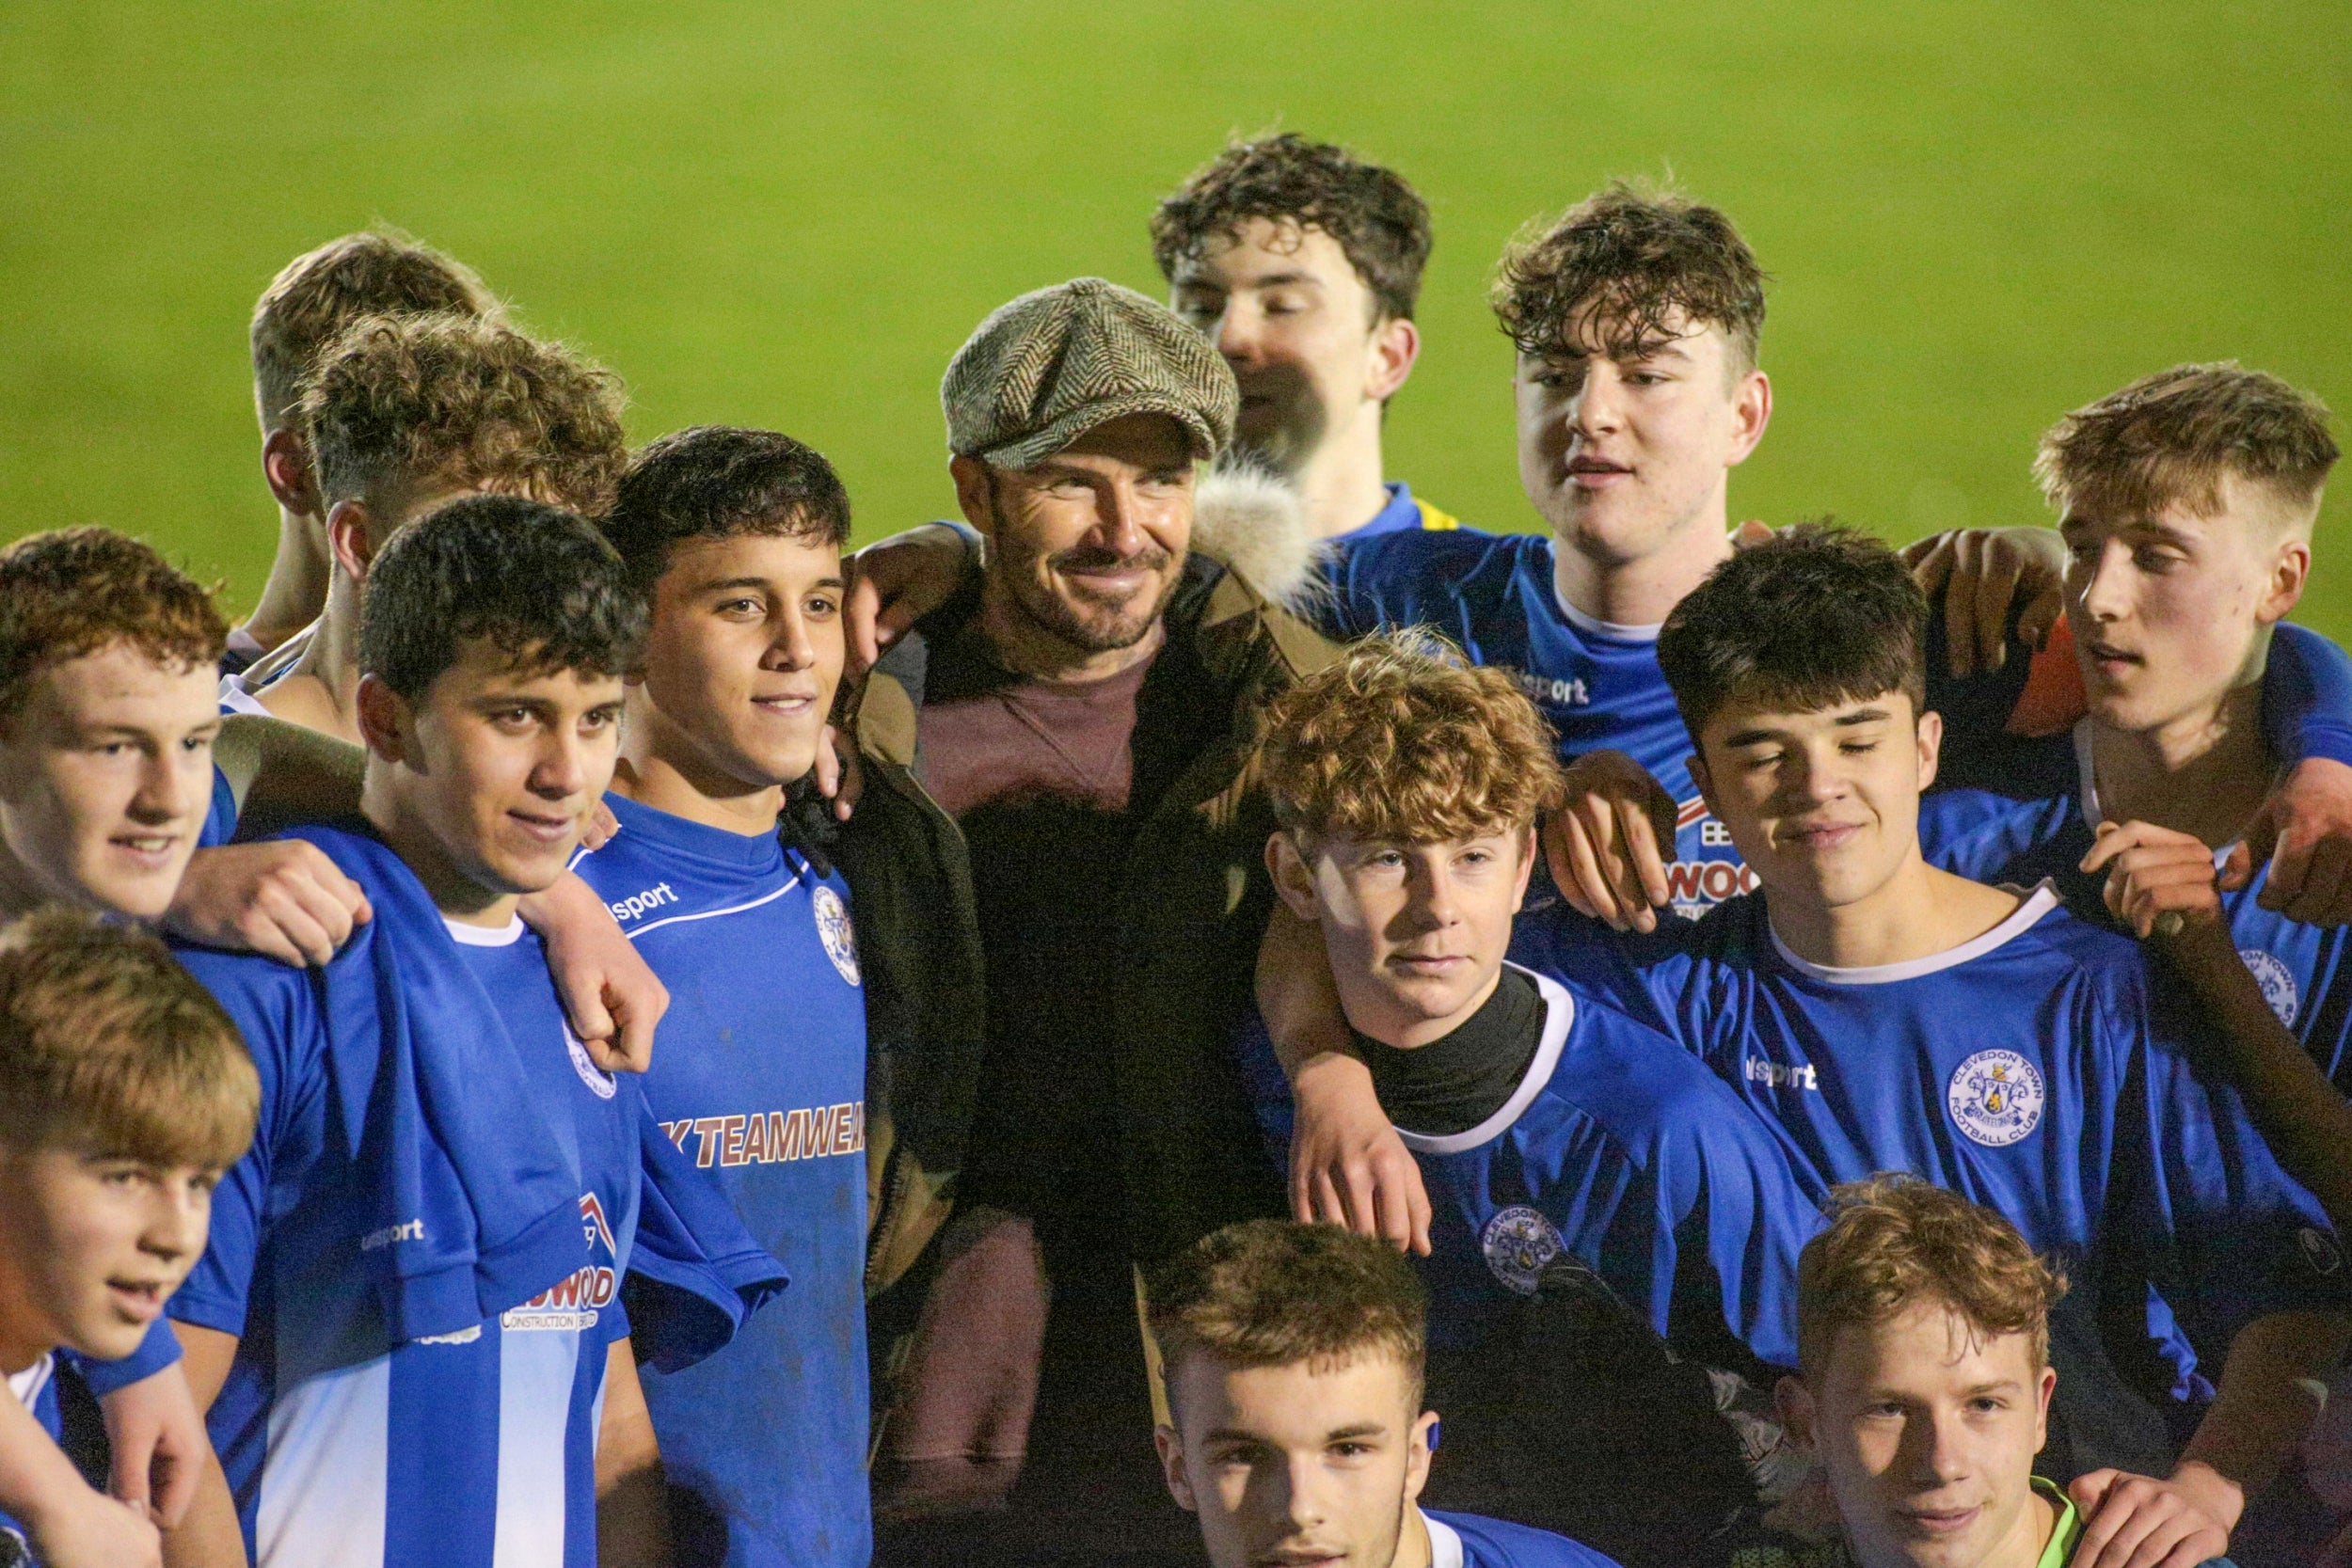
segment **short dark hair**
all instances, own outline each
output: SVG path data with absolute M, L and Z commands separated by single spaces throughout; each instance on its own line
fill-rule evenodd
M 386 230 L 368 230 L 342 236 L 296 258 L 277 276 L 257 303 L 250 328 L 251 353 L 262 416 L 273 430 L 293 423 L 305 377 L 320 350 L 356 321 L 371 315 L 396 316 L 448 312 L 475 317 L 497 317 L 501 311 L 498 301 L 470 268 L 406 236 Z
M 299 405 L 302 432 L 326 501 L 363 498 L 377 506 L 416 499 L 421 489 L 492 489 L 532 496 L 594 515 L 607 508 L 628 455 L 620 414 L 623 394 L 615 375 L 561 345 L 538 341 L 495 320 L 446 314 L 362 318 L 318 353 Z
M 1338 243 L 1384 318 L 1411 319 L 1433 241 L 1428 206 L 1401 177 L 1334 144 L 1312 141 L 1295 133 L 1283 133 L 1249 141 L 1235 141 L 1161 202 L 1150 224 L 1153 253 L 1164 276 L 1173 280 L 1178 264 L 1199 257 L 1211 238 L 1235 235 L 1253 217 L 1320 230 Z
M 641 591 L 649 595 L 676 546 L 691 540 L 755 534 L 786 536 L 815 544 L 845 545 L 851 530 L 849 496 L 832 465 L 813 448 L 776 432 L 724 426 L 696 426 L 659 438 L 639 451 L 620 482 L 613 507 L 601 525 Z
M 227 626 L 211 591 L 178 571 L 148 544 L 103 528 L 87 525 L 25 536 L 0 550 L 0 721 L 14 716 L 36 676 L 55 665 L 123 642 L 157 664 L 183 670 L 216 664 L 226 647 Z
M 456 662 L 466 641 L 486 638 L 522 668 L 543 673 L 569 671 L 598 677 L 621 674 L 632 668 L 645 626 L 645 610 L 617 554 L 591 524 L 571 512 L 516 496 L 460 497 L 402 530 L 377 556 L 370 570 L 361 620 L 359 662 L 362 673 L 374 675 L 407 702 L 421 702 L 435 681 Z
M 1654 351 L 1672 338 L 1665 318 L 1677 310 L 1690 324 L 1718 325 L 1731 341 L 1735 371 L 1754 369 L 1766 309 L 1763 274 L 1749 247 L 1723 212 L 1673 192 L 1648 192 L 1616 182 L 1513 243 L 1503 253 L 1491 300 L 1502 328 L 1521 353 L 1534 357 L 1567 348 L 1580 313 L 1593 307 L 1592 330 L 1611 356 L 1627 359 Z
M 2313 507 L 2341 451 L 2328 429 L 2328 410 L 2320 400 L 2270 374 L 2224 361 L 2180 365 L 2148 375 L 2064 417 L 2043 436 L 2033 470 L 2047 500 L 2063 515 L 2082 509 L 2112 515 L 2150 515 L 2178 500 L 2198 515 L 2210 515 L 2220 505 L 2220 483 L 2230 475 L 2268 487 L 2282 502 L 2298 511 Z
M 1406 1369 L 1417 1397 L 1425 1361 L 1426 1293 L 1413 1266 L 1382 1242 L 1330 1227 L 1261 1218 L 1229 1225 L 1173 1256 L 1151 1275 L 1146 1290 L 1148 1323 L 1171 1389 L 1184 1361 L 1196 1353 L 1235 1368 L 1287 1366 L 1306 1360 L 1343 1359 L 1366 1353 L 1393 1357 Z
M 1880 541 L 1851 530 L 1820 523 L 1796 526 L 1727 559 L 1673 609 L 1659 637 L 1658 658 L 1694 744 L 1714 714 L 1734 698 L 1758 700 L 1811 711 L 1901 689 L 1918 710 L 1926 701 L 1924 645 L 1929 615 L 1927 601 L 1902 562 Z

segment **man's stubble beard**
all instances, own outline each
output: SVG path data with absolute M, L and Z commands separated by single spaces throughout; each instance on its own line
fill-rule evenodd
M 1166 572 L 1162 586 L 1147 610 L 1138 613 L 1104 608 L 1101 615 L 1089 618 L 1069 600 L 1046 589 L 1025 570 L 1016 570 L 1008 577 L 1009 599 L 1031 623 L 1069 645 L 1089 654 L 1128 650 L 1148 638 L 1159 624 L 1181 580 L 1184 556 L 1156 549 L 1152 554 L 1130 559 L 1150 562 L 1154 569 Z M 1091 559 L 1090 552 L 1072 551 L 1047 562 L 1051 566 L 1074 558 Z

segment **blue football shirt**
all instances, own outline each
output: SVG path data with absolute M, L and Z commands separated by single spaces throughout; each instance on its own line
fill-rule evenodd
M 866 1022 L 846 886 L 783 847 L 774 832 L 747 837 L 616 797 L 607 797 L 621 832 L 574 866 L 600 894 L 672 995 L 644 1093 L 665 1133 L 726 1192 L 756 1241 L 784 1261 L 794 1286 L 747 1325 L 729 1348 L 683 1371 L 644 1373 L 670 1482 L 686 1493 L 675 1513 L 680 1562 L 862 1568 L 872 1551 L 865 1458 L 869 1425 L 864 1298 Z
M 2091 728 L 2087 719 L 2073 733 L 2076 775 L 2074 791 L 2037 800 L 2014 800 L 1972 791 L 1951 791 L 1951 798 L 1931 797 L 1921 812 L 1921 837 L 1939 863 L 1979 880 L 2015 882 L 2051 880 L 2074 912 L 2095 922 L 2109 922 L 2102 895 L 2106 872 L 2086 875 L 2077 868 L 2095 842 L 2095 825 L 2103 819 L 2091 760 Z M 2269 867 L 2265 863 L 2247 889 L 2220 895 L 2225 918 L 2239 952 L 2276 1014 L 2343 1092 L 2352 1091 L 2352 980 L 2344 963 L 2352 928 L 2310 926 L 2260 907 Z
M 1353 543 L 1333 556 L 1326 571 L 1333 594 L 1327 629 L 1348 639 L 1416 625 L 1431 626 L 1457 643 L 1473 662 L 1508 670 L 1552 727 L 1563 761 L 1600 749 L 1625 752 L 1650 772 L 1679 804 L 1675 854 L 1666 868 L 1672 905 L 1692 915 L 1756 884 L 1721 824 L 1706 809 L 1686 769 L 1692 745 L 1655 655 L 1658 627 L 1616 626 L 1577 612 L 1558 598 L 1553 580 L 1553 542 L 1548 537 L 1424 531 L 1391 532 Z
M 1432 1255 L 1423 1266 L 1432 1295 L 1431 1342 L 1443 1350 L 1477 1345 L 1511 1296 L 1534 1294 L 1544 1267 L 1565 1255 L 1589 1267 L 1618 1299 L 1685 1352 L 1720 1346 L 1727 1336 L 1763 1363 L 1795 1366 L 1794 1290 L 1798 1252 L 1820 1224 L 1818 1183 L 1809 1186 L 1773 1130 L 1671 1040 L 1571 986 L 1567 972 L 1527 965 L 1545 1006 L 1542 1041 L 1517 1091 L 1481 1125 L 1445 1137 L 1397 1129 L 1421 1167 L 1433 1207 Z M 1253 1015 L 1239 1037 L 1242 1069 L 1270 1148 L 1279 1162 L 1291 1140 L 1291 1097 L 1262 1022 Z
M 1613 1559 L 1564 1536 L 1529 1527 L 1474 1515 L 1422 1509 L 1422 1513 L 1432 1542 L 1431 1568 L 1618 1568 Z
M 463 1228 L 453 1189 L 428 1183 L 429 1203 L 410 1221 L 359 1234 L 376 1214 L 369 1197 L 405 1155 L 383 1152 L 377 1124 L 355 1125 L 329 1058 L 344 1022 L 326 978 L 260 958 L 184 948 L 180 958 L 235 1020 L 260 1071 L 263 1096 L 255 1146 L 215 1191 L 208 1252 L 168 1306 L 175 1319 L 240 1337 L 236 1360 L 208 1418 L 257 1563 L 591 1568 L 595 1561 L 594 1457 L 607 1346 L 628 1330 L 617 1292 L 638 1222 L 644 1104 L 637 1084 L 600 1073 L 564 1024 L 538 940 L 517 921 L 500 931 L 418 919 L 379 899 L 370 942 L 336 961 L 437 967 L 478 1000 L 470 1017 L 426 1019 L 421 1046 L 485 1069 L 512 1053 L 516 1076 L 484 1069 L 468 1080 L 515 1098 L 485 1111 L 534 1148 L 513 1185 L 544 1185 L 539 1137 L 560 1150 L 577 1203 L 560 1249 L 532 1245 L 488 1317 L 407 1337 L 397 1331 L 369 1256 Z M 472 1191 L 497 1182 L 497 1148 L 463 1151 Z
M 2142 1370 L 2142 1393 L 2185 1402 L 2204 1392 L 2197 1363 L 2214 1366 L 2238 1327 L 2262 1314 L 2298 1307 L 2342 1308 L 2347 1289 L 2332 1229 L 2313 1198 L 2281 1171 L 2233 1090 L 2200 1080 L 2180 1043 L 2197 1021 L 2193 1002 L 2129 940 L 2071 916 L 2044 885 L 1990 932 L 1939 956 L 1879 969 L 1832 970 L 1799 959 L 1772 932 L 1763 896 L 1735 899 L 1694 925 L 1677 921 L 1652 937 L 1621 937 L 1559 906 L 1520 919 L 1514 952 L 1577 974 L 1673 1033 L 1790 1140 L 1820 1180 L 1837 1184 L 1893 1170 L 1922 1177 L 2005 1214 L 2038 1250 L 2061 1259 L 2076 1285 L 2070 1309 L 2096 1317 L 2103 1281 L 2126 1293 L 2159 1289 L 2176 1326 Z

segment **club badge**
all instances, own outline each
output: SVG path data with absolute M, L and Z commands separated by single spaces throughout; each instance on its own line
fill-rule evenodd
M 582 1041 L 566 1022 L 564 1028 L 564 1035 L 571 1061 L 579 1076 L 598 1098 L 611 1100 L 616 1092 L 616 1080 L 597 1068 Z
M 2299 999 L 2295 978 L 2284 963 L 2270 952 L 2259 949 L 2240 949 L 2238 955 L 2257 982 L 2264 998 L 2283 1026 L 2294 1027 L 2299 1008 Z
M 1965 1136 L 1980 1145 L 1998 1148 L 2015 1144 L 2032 1132 L 2040 1121 L 2045 1103 L 2044 1081 L 2038 1068 L 2015 1052 L 1996 1049 L 1979 1052 L 1963 1061 L 1954 1072 L 1947 1086 L 1947 1104 L 1952 1119 Z
M 1482 1251 L 1488 1267 L 1502 1284 L 1518 1294 L 1535 1295 L 1543 1269 L 1565 1251 L 1564 1242 L 1552 1223 L 1534 1207 L 1516 1205 L 1499 1211 L 1486 1224 L 1481 1237 Z
M 817 928 L 827 956 L 848 984 L 858 987 L 860 977 L 850 917 L 840 897 L 831 888 L 819 885 L 815 889 L 812 899 Z

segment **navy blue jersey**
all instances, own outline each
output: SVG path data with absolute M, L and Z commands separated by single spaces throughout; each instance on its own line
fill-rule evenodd
M 1336 554 L 1326 570 L 1335 594 L 1327 629 L 1348 638 L 1415 625 L 1430 626 L 1459 644 L 1473 662 L 1507 669 L 1552 726 L 1563 761 L 1597 750 L 1621 750 L 1642 764 L 1679 804 L 1677 839 L 1667 873 L 1672 903 L 1692 915 L 1756 884 L 1722 825 L 1707 812 L 1686 770 L 1692 745 L 1656 657 L 1657 626 L 1614 626 L 1573 611 L 1558 597 L 1553 581 L 1553 542 L 1545 537 L 1459 531 L 1398 531 L 1357 542 Z
M 2078 915 L 2107 923 L 2103 893 L 2106 872 L 2085 875 L 2078 867 L 2095 841 L 2095 826 L 2102 818 L 2091 765 L 2090 722 L 2086 720 L 2074 733 L 2077 769 L 2074 790 L 2038 800 L 2014 800 L 1968 790 L 1924 801 L 1920 825 L 1923 848 L 1932 841 L 1938 863 L 1979 880 L 2021 882 L 2049 879 Z M 2344 972 L 2352 928 L 2308 926 L 2259 906 L 2269 870 L 2266 863 L 2244 890 L 2221 895 L 2222 907 L 2236 946 L 2273 1010 L 2342 1091 L 2352 1094 L 2352 975 Z
M 646 1372 L 644 1381 L 671 1484 L 689 1494 L 674 1511 L 681 1563 L 864 1568 L 872 1547 L 865 1459 L 868 1430 L 864 1290 L 866 1022 L 845 883 L 783 848 L 774 833 L 748 836 L 700 824 L 617 797 L 607 797 L 621 831 L 574 867 L 599 893 L 672 995 L 644 1093 L 666 1135 L 725 1191 L 755 1240 L 784 1261 L 795 1284 L 721 1354 L 675 1373 Z
M 298 971 L 260 957 L 183 948 L 180 958 L 234 1019 L 258 1068 L 263 1096 L 254 1145 L 215 1193 L 208 1251 L 168 1305 L 175 1319 L 240 1337 L 235 1363 L 208 1418 L 257 1564 L 416 1564 L 589 1568 L 595 1561 L 594 1454 L 608 1346 L 628 1331 L 618 1291 L 638 1235 L 649 1147 L 675 1158 L 651 1121 L 636 1080 L 601 1073 L 565 1025 L 538 942 L 518 922 L 495 931 L 446 923 L 388 849 L 358 833 L 304 831 L 367 890 L 375 915 L 326 970 Z
M 1429 1276 L 1432 1344 L 1445 1350 L 1476 1344 L 1512 1295 L 1534 1294 L 1544 1267 L 1564 1254 L 1590 1267 L 1620 1300 L 1687 1353 L 1711 1354 L 1729 1338 L 1763 1363 L 1795 1366 L 1794 1285 L 1797 1254 L 1820 1223 L 1819 1184 L 1808 1184 L 1775 1132 L 1671 1040 L 1565 983 L 1565 971 L 1529 966 L 1545 1006 L 1543 1040 L 1517 1092 L 1481 1126 L 1446 1137 L 1397 1130 L 1419 1162 L 1434 1210 Z M 1280 1160 L 1291 1136 L 1291 1098 L 1262 1022 L 1253 1018 L 1241 1037 L 1242 1069 L 1268 1143 Z
M 1771 931 L 1763 896 L 1733 900 L 1695 925 L 1677 921 L 1651 938 L 1621 937 L 1560 907 L 1520 919 L 1514 952 L 1565 969 L 1639 1008 L 1696 1053 L 1759 1114 L 1781 1127 L 1822 1182 L 1847 1182 L 1886 1170 L 1915 1173 L 2005 1214 L 2034 1246 L 2066 1263 L 2087 1314 L 2103 1279 L 2124 1292 L 2162 1291 L 2150 1329 L 2177 1321 L 2137 1379 L 2146 1394 L 2185 1402 L 2202 1392 L 2198 1358 L 2214 1368 L 2236 1329 L 2259 1315 L 2297 1307 L 2341 1308 L 2347 1293 L 2332 1231 L 2314 1199 L 2281 1171 L 2233 1090 L 2200 1081 L 2179 1043 L 2195 1022 L 2194 1002 L 2129 940 L 2072 916 L 2045 885 L 1991 931 L 1941 956 L 1879 969 L 1831 971 L 1798 958 Z
M 1617 1568 L 1614 1560 L 1565 1537 L 1551 1532 L 1476 1515 L 1424 1510 L 1421 1512 L 1431 1539 L 1431 1568 Z

